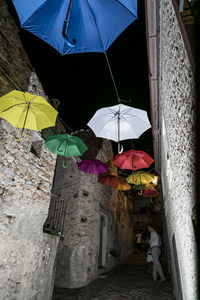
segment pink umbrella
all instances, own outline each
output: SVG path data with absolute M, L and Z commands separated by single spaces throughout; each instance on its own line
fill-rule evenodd
M 85 173 L 90 174 L 94 174 L 96 175 L 107 172 L 108 170 L 108 166 L 104 163 L 97 159 L 89 159 L 78 163 L 78 169 L 84 172 Z
M 160 194 L 159 193 L 156 189 L 152 188 L 154 189 L 143 190 L 143 195 L 147 197 L 156 197 Z

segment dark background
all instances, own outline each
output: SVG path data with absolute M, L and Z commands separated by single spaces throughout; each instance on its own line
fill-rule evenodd
M 72 54 L 63 56 L 48 44 L 23 29 L 20 29 L 20 36 L 33 67 L 38 75 L 45 91 L 49 98 L 56 98 L 60 100 L 59 115 L 72 130 L 84 129 L 88 128 L 87 124 L 94 114 L 97 109 L 118 104 L 116 95 L 107 64 L 104 53 L 92 53 Z M 115 41 L 107 51 L 107 53 L 118 90 L 120 98 L 132 102 L 122 102 L 123 104 L 146 110 L 151 121 L 148 75 L 145 23 L 144 1 L 138 0 L 138 19 L 129 26 Z M 128 150 L 132 148 L 145 151 L 153 157 L 151 128 L 138 139 L 123 141 L 120 143 L 124 146 L 124 150 Z M 11 1 L 10 6 L 10 11 L 19 27 L 19 21 Z M 114 151 L 116 150 L 116 143 L 113 141 Z

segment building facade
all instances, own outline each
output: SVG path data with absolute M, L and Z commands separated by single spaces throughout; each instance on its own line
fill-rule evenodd
M 55 285 L 66 288 L 77 288 L 86 285 L 98 277 L 98 275 L 115 266 L 132 252 L 133 242 L 133 225 L 132 220 L 133 206 L 131 201 L 122 192 L 113 190 L 111 187 L 98 183 L 98 176 L 84 173 L 77 168 L 77 163 L 72 159 L 68 159 L 68 165 L 65 169 L 61 166 L 63 158 L 59 158 L 56 171 L 60 175 L 55 177 L 54 187 L 53 191 L 63 198 L 67 203 L 64 228 L 64 240 L 59 243 L 57 258 L 56 276 Z M 113 157 L 112 147 L 110 141 L 103 140 L 95 137 L 89 129 L 81 135 L 88 147 L 88 149 L 92 143 L 93 147 L 84 156 L 99 159 L 105 163 Z M 92 152 L 96 149 L 95 153 Z
M 177 298 L 187 300 L 194 299 L 198 299 L 197 244 L 195 234 L 195 209 L 197 201 L 196 185 L 197 167 L 196 153 L 197 139 L 195 132 L 197 116 L 196 107 L 196 91 L 194 71 L 194 66 L 191 59 L 191 55 L 184 26 L 177 1 L 159 1 L 146 1 L 147 17 L 147 26 L 148 32 L 147 41 L 149 49 L 148 53 L 150 65 L 150 83 L 153 121 L 154 149 L 157 159 L 157 167 L 161 174 L 162 190 L 164 206 L 164 231 L 166 235 L 166 246 L 168 249 L 168 256 L 169 270 L 172 276 L 174 284 L 174 292 Z

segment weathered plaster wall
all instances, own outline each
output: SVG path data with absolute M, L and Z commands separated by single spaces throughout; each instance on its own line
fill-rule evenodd
M 97 175 L 92 176 L 79 171 L 75 162 L 70 158 L 68 168 L 63 170 L 62 182 L 64 189 L 61 189 L 60 182 L 56 183 L 60 186 L 61 197 L 67 200 L 67 211 L 66 213 L 64 239 L 59 245 L 57 261 L 56 285 L 67 288 L 75 288 L 83 286 L 87 284 L 96 278 L 98 274 L 114 266 L 127 255 L 130 254 L 133 244 L 133 230 L 129 212 L 132 208 L 132 204 L 126 198 L 121 195 L 120 197 L 109 187 L 104 186 L 97 182 Z M 112 150 L 110 142 L 104 140 L 100 150 L 96 157 L 105 162 L 113 156 Z M 100 236 L 101 216 L 105 217 L 103 227 L 103 253 L 102 266 L 106 269 L 98 269 L 99 263 Z M 91 144 L 92 142 L 87 139 L 85 142 Z M 119 256 L 114 258 L 113 253 Z
M 196 245 L 192 222 L 192 211 L 195 204 L 195 138 L 194 134 L 195 118 L 195 93 L 194 80 L 187 54 L 175 13 L 172 3 L 172 1 L 164 0 L 160 2 L 160 33 L 159 37 L 160 41 L 160 116 L 161 138 L 161 161 L 162 181 L 164 196 L 163 194 L 168 235 L 168 242 L 170 247 L 172 276 L 173 276 L 175 285 L 175 292 L 178 298 L 180 291 L 178 284 L 178 275 L 175 266 L 174 254 L 172 242 L 173 235 L 175 235 L 180 273 L 183 292 L 183 299 L 190 300 L 198 299 L 197 294 L 197 276 L 196 253 Z

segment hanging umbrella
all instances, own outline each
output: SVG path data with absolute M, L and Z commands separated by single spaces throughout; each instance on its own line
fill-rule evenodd
M 32 33 L 52 46 L 63 55 L 67 54 L 87 52 L 105 52 L 119 35 L 134 21 L 137 19 L 137 0 L 58 0 L 60 1 L 52 0 L 45 1 L 43 0 L 37 0 L 33 1 L 27 0 L 12 0 L 18 15 L 22 28 Z
M 124 180 L 122 178 L 112 175 L 106 175 L 104 176 L 99 176 L 98 181 L 100 183 L 103 185 L 109 186 L 113 188 L 117 188 L 117 186 L 120 186 L 118 185 L 123 184 Z
M 128 139 L 134 139 L 138 138 L 147 130 L 151 127 L 146 111 L 138 109 L 128 106 L 121 104 L 119 104 L 114 106 L 102 108 L 96 111 L 96 112 L 87 125 L 92 129 L 97 137 L 106 138 L 118 142 L 118 151 L 121 152 L 119 145 L 120 141 Z
M 39 131 L 44 128 L 55 126 L 56 118 L 58 113 L 43 97 L 31 94 L 27 92 L 23 92 L 14 90 L 3 96 L 0 99 L 0 117 L 4 119 L 17 128 L 22 128 L 21 137 L 15 140 L 21 140 L 23 136 L 24 130 L 25 128 L 28 129 Z
M 152 184 L 141 184 L 139 185 L 131 184 L 131 189 L 136 191 L 141 190 L 139 191 L 143 190 L 147 190 L 155 188 L 154 187 L 154 185 Z
M 52 46 L 63 55 L 75 53 L 98 52 L 104 52 L 106 59 L 119 103 L 120 101 L 116 85 L 107 56 L 106 51 L 118 36 L 133 22 L 137 19 L 137 0 L 59 0 L 61 1 L 51 0 L 47 1 L 41 0 L 32 1 L 28 0 L 12 0 L 18 15 L 22 28 L 32 33 Z
M 78 163 L 78 169 L 84 172 L 85 173 L 90 174 L 94 174 L 96 175 L 107 172 L 108 168 L 108 166 L 99 160 L 97 159 L 87 159 L 89 160 L 85 160 Z
M 137 185 L 146 184 L 151 184 L 157 185 L 158 179 L 158 177 L 153 174 L 146 172 L 138 171 L 133 173 L 129 176 L 126 179 L 127 182 L 131 184 Z
M 118 190 L 122 191 L 126 191 L 131 189 L 131 185 L 125 182 L 123 182 L 123 183 L 118 185 L 116 188 L 117 192 Z
M 45 146 L 53 153 L 58 154 L 65 157 L 69 157 L 80 156 L 88 149 L 83 140 L 76 136 L 72 136 L 68 134 L 60 134 L 58 135 L 53 135 L 48 137 L 45 143 Z M 68 166 L 63 163 L 63 167 L 67 167 Z
M 159 193 L 155 188 L 151 188 L 153 189 L 143 190 L 143 195 L 147 197 L 156 197 L 160 194 Z
M 144 168 L 148 168 L 154 161 L 154 159 L 149 156 L 146 152 L 139 150 L 131 150 L 127 151 L 117 155 L 114 160 L 114 164 L 116 165 L 121 169 L 130 169 L 135 171 Z

